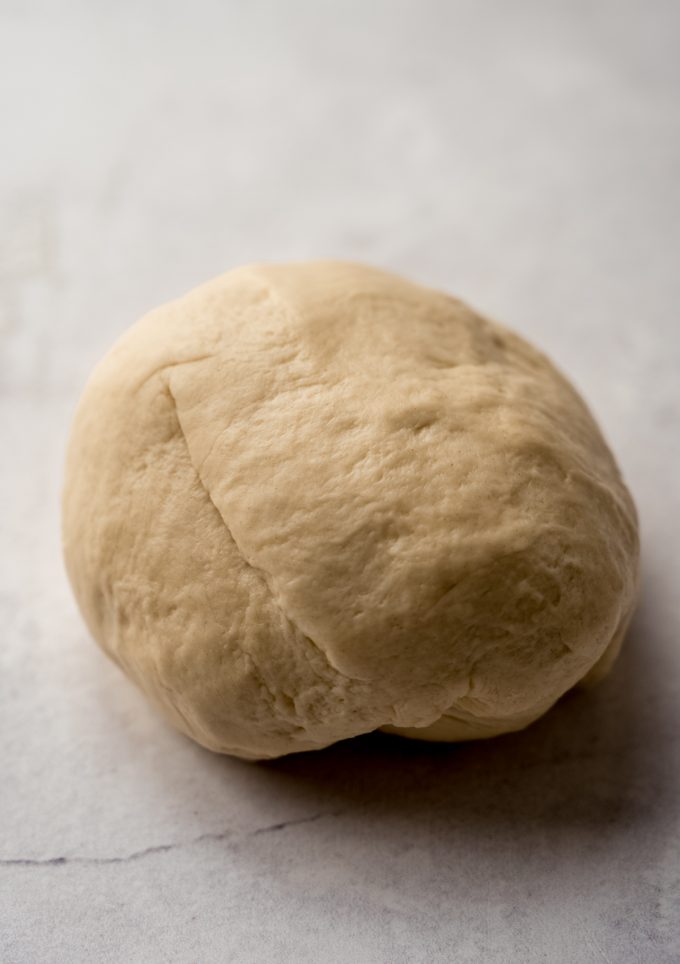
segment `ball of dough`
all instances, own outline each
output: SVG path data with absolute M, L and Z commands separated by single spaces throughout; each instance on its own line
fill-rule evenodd
M 185 734 L 214 750 L 256 760 L 319 747 L 376 729 L 432 740 L 464 740 L 518 730 L 537 718 L 574 684 L 603 674 L 615 658 L 631 614 L 637 581 L 638 539 L 635 509 L 618 468 L 583 400 L 545 356 L 517 336 L 449 296 L 375 269 L 343 262 L 241 267 L 148 314 L 125 334 L 94 371 L 77 411 L 70 441 L 64 497 L 64 538 L 67 569 L 86 622 L 100 645 Z

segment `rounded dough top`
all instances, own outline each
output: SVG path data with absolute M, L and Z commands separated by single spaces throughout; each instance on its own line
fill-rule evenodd
M 371 268 L 344 263 L 317 263 L 239 268 L 150 313 L 122 337 L 91 377 L 74 420 L 63 503 L 66 564 L 82 611 L 97 641 L 186 734 L 213 749 L 255 759 L 310 749 L 381 727 L 431 739 L 461 739 L 500 733 L 526 726 L 582 678 L 605 672 L 620 643 L 634 602 L 638 549 L 636 512 L 611 454 L 581 398 L 545 357 L 517 336 L 450 297 Z

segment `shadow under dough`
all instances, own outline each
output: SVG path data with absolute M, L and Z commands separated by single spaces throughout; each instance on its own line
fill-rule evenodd
M 324 750 L 290 756 L 260 764 L 277 794 L 308 795 L 315 807 L 344 812 L 356 810 L 367 816 L 420 819 L 428 815 L 456 823 L 502 826 L 571 824 L 592 829 L 623 827 L 644 818 L 652 803 L 659 803 L 655 791 L 665 762 L 656 746 L 655 692 L 660 686 L 654 664 L 654 610 L 648 592 L 644 592 L 617 665 L 607 679 L 593 688 L 569 692 L 547 715 L 523 731 L 489 740 L 458 744 L 435 744 L 376 733 L 340 743 Z

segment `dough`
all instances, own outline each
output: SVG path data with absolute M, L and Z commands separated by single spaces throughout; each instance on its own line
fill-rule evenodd
M 375 269 L 346 262 L 250 266 L 230 272 L 146 316 L 123 336 L 92 374 L 75 416 L 67 461 L 63 520 L 66 566 L 83 615 L 99 644 L 184 733 L 214 750 L 256 760 L 319 747 L 378 728 L 429 740 L 463 740 L 514 731 L 534 721 L 574 684 L 601 676 L 614 660 L 631 614 L 637 582 L 638 538 L 635 508 L 617 466 L 584 402 L 547 358 L 516 335 L 481 316 L 458 300 Z

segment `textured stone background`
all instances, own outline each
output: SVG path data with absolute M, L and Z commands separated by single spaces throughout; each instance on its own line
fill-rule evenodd
M 680 59 L 677 54 L 680 7 L 673 2 L 435 2 L 357 2 L 25 3 L 0 2 L 0 430 L 2 434 L 0 598 L 0 960 L 13 962 L 424 962 L 657 964 L 680 961 L 680 606 L 678 552 L 680 505 Z M 88 371 L 120 331 L 147 309 L 238 263 L 335 255 L 373 262 L 454 291 L 536 341 L 573 377 L 602 421 L 639 503 L 644 537 L 644 593 L 628 646 L 614 675 L 597 691 L 567 697 L 546 719 L 523 733 L 483 745 L 435 748 L 372 736 L 316 754 L 259 766 L 211 756 L 170 731 L 88 639 L 69 592 L 60 561 L 58 505 L 64 443 L 73 407 Z

